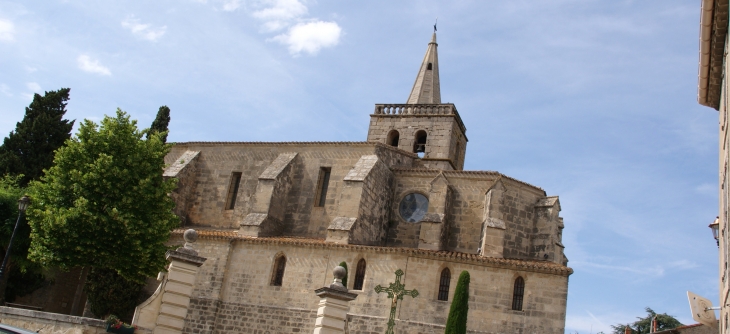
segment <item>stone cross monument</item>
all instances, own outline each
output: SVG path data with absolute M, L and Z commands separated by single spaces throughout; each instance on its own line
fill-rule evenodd
M 395 271 L 396 279 L 394 283 L 389 283 L 389 288 L 384 288 L 380 285 L 376 286 L 374 290 L 376 293 L 387 292 L 388 298 L 392 299 L 389 319 L 386 334 L 394 334 L 395 316 L 398 300 L 403 300 L 403 296 L 410 296 L 415 299 L 419 294 L 416 289 L 410 290 L 405 290 L 405 285 L 400 282 L 401 278 L 404 274 L 403 270 L 399 269 Z

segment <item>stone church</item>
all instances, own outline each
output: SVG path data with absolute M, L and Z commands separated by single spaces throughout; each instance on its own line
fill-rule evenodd
M 409 289 L 418 289 L 418 297 L 399 300 L 395 316 L 397 333 L 442 333 L 459 274 L 465 270 L 471 274 L 468 327 L 470 333 L 564 333 L 569 269 L 561 240 L 563 227 L 558 196 L 547 196 L 545 190 L 495 171 L 463 171 L 467 141 L 466 128 L 454 104 L 441 103 L 436 36 L 434 32 L 410 94 L 405 104 L 375 104 L 365 142 L 177 142 L 167 157 L 165 176 L 179 179 L 177 190 L 172 195 L 185 226 L 195 228 L 200 235 L 194 249 L 207 259 L 198 272 L 184 324 L 184 333 L 312 333 L 319 300 L 313 291 L 333 281 L 332 269 L 343 261 L 349 269 L 347 288 L 359 296 L 351 302 L 346 324 L 347 333 L 384 333 L 390 313 L 391 299 L 374 291 L 375 286 L 392 283 L 399 268 L 403 273 L 401 281 Z M 182 229 L 173 233 L 175 243 L 182 239 Z

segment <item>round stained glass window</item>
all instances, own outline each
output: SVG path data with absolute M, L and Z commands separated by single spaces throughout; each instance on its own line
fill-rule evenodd
M 407 222 L 414 223 L 421 221 L 427 212 L 428 208 L 428 199 L 424 195 L 417 193 L 412 193 L 405 196 L 401 201 L 399 205 L 399 213 L 402 218 Z

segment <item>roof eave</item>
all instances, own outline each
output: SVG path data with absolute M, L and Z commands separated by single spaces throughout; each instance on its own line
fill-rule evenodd
M 721 93 L 721 84 L 716 84 L 722 80 L 722 64 L 724 56 L 725 40 L 727 32 L 727 6 L 715 7 L 715 0 L 702 0 L 700 22 L 698 84 L 698 95 L 697 99 L 699 104 L 719 110 L 719 105 Z

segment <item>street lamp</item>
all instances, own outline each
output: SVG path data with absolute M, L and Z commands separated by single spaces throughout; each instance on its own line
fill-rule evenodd
M 27 195 L 25 195 L 18 200 L 18 206 L 19 212 L 18 217 L 9 242 L 5 256 L 3 260 L 2 265 L 0 265 L 0 282 L 2 282 L 4 278 L 7 263 L 10 257 L 13 241 L 20 221 L 22 216 L 30 204 L 31 200 Z
M 711 228 L 713 236 L 717 243 L 717 244 L 719 248 L 719 217 L 718 217 L 707 227 Z

